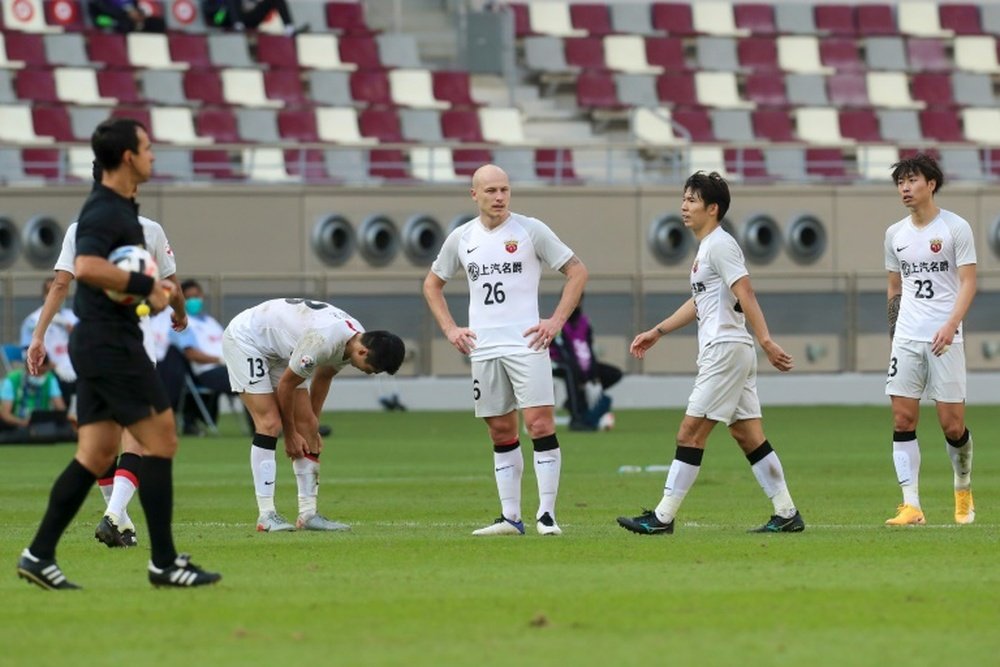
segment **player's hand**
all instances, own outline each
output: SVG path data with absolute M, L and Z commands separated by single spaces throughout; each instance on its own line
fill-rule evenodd
M 941 356 L 947 352 L 954 340 L 955 331 L 955 327 L 946 324 L 937 331 L 933 337 L 931 351 L 936 356 Z
M 308 444 L 306 440 L 300 433 L 293 429 L 289 429 L 285 431 L 285 437 L 284 437 L 286 453 L 292 460 L 305 457 L 309 452 Z
M 452 345 L 462 353 L 468 355 L 475 347 L 476 334 L 471 329 L 462 327 L 456 327 L 445 334 Z
M 187 328 L 188 322 L 188 317 L 187 313 L 179 314 L 177 310 L 174 310 L 171 315 L 172 329 L 177 332 L 183 331 Z
M 31 375 L 40 375 L 46 354 L 43 340 L 37 340 L 33 338 L 25 354 L 25 361 L 27 369 Z
M 630 353 L 637 359 L 643 359 L 647 351 L 663 336 L 654 328 L 643 332 L 635 336 L 629 348 Z
M 164 280 L 158 280 L 152 292 L 145 298 L 153 314 L 159 313 L 167 307 L 177 286 L 172 282 Z
M 762 347 L 767 355 L 769 361 L 773 367 L 780 371 L 785 372 L 792 370 L 794 366 L 792 357 L 781 348 L 778 344 L 770 340 L 762 343 Z
M 522 335 L 525 337 L 531 337 L 529 347 L 534 350 L 539 350 L 548 348 L 561 330 L 561 326 L 558 326 L 554 320 L 549 319 L 547 320 L 542 320 L 537 324 L 527 329 Z

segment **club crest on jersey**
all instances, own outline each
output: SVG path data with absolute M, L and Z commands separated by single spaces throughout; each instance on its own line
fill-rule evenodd
M 935 238 L 930 240 L 930 248 L 932 252 L 937 253 L 941 251 L 943 246 L 943 240 L 939 238 Z
M 300 365 L 303 370 L 310 370 L 315 367 L 316 363 L 315 358 L 309 355 L 303 355 L 300 360 Z
M 511 254 L 516 253 L 518 246 L 518 242 L 516 239 L 504 241 L 504 246 L 506 251 Z

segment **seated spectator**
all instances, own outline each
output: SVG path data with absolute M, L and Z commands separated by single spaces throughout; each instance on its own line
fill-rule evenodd
M 570 316 L 560 333 L 550 346 L 550 356 L 554 364 L 553 375 L 565 379 L 567 394 L 567 405 L 571 414 L 570 429 L 575 430 L 596 430 L 601 417 L 610 410 L 610 399 L 603 392 L 621 380 L 623 371 L 614 366 L 598 361 L 593 346 L 593 330 L 589 319 L 582 311 L 583 297 Z
M 63 416 L 59 424 L 53 424 L 53 429 L 47 429 L 42 439 L 34 432 L 31 419 L 32 414 L 37 411 L 65 411 L 66 407 L 50 360 L 46 356 L 41 367 L 41 375 L 30 375 L 26 369 L 20 368 L 7 375 L 0 384 L 0 442 L 9 443 L 54 442 L 53 435 L 60 434 L 62 440 L 75 440 L 75 434 L 68 420 Z
M 92 20 L 95 26 L 121 33 L 138 32 L 165 32 L 165 22 L 162 18 L 148 15 L 142 10 L 138 3 L 133 0 L 88 0 L 88 9 Z
M 258 28 L 260 24 L 264 22 L 271 11 L 277 11 L 285 27 L 285 34 L 291 36 L 308 31 L 310 25 L 295 26 L 291 14 L 287 0 L 202 0 L 201 6 L 205 22 L 212 27 L 241 31 Z
M 193 376 L 198 384 L 216 393 L 205 398 L 205 404 L 213 421 L 217 420 L 219 398 L 222 393 L 232 394 L 228 374 L 222 354 L 222 344 L 223 326 L 211 316 L 204 313 L 204 293 L 198 281 L 188 279 L 181 284 L 188 316 L 188 327 L 184 331 L 174 334 L 173 343 L 183 354 L 190 364 Z M 190 398 L 185 406 L 178 406 L 183 415 L 183 434 L 197 434 L 201 432 L 197 407 Z
M 70 307 L 61 307 L 54 316 L 44 335 L 44 349 L 53 366 L 57 377 L 64 402 L 69 404 L 74 394 L 77 376 L 71 362 L 68 350 L 70 333 L 78 320 Z M 24 349 L 31 345 L 33 336 L 44 306 L 41 306 L 25 318 L 22 324 L 20 334 L 20 344 Z M 50 277 L 44 281 L 42 289 L 43 303 L 54 283 L 55 278 Z

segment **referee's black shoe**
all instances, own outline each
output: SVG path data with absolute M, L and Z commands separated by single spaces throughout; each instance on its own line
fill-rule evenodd
M 17 566 L 17 573 L 19 577 L 37 585 L 46 590 L 69 590 L 80 589 L 81 587 L 69 581 L 61 571 L 54 559 L 39 559 L 31 554 L 27 547 L 22 553 Z
M 664 523 L 659 520 L 654 511 L 650 510 L 645 510 L 642 514 L 634 518 L 624 517 L 618 517 L 617 522 L 620 526 L 631 532 L 644 535 L 663 534 L 672 534 L 674 530 L 674 521 L 672 520 L 668 523 Z
M 205 571 L 191 562 L 189 554 L 179 554 L 171 566 L 164 568 L 157 568 L 151 561 L 148 566 L 148 575 L 150 583 L 157 587 L 192 587 L 213 584 L 221 580 L 222 574 Z

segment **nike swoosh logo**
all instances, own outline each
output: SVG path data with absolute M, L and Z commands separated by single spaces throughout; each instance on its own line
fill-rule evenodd
M 515 467 L 512 465 L 506 465 L 508 466 L 504 466 L 497 468 L 495 468 L 495 472 L 500 472 L 504 470 L 509 469 Z
M 908 248 L 908 246 L 905 246 L 901 247 L 897 247 L 895 248 L 896 252 L 901 252 L 907 248 Z
M 262 379 L 260 380 L 256 380 L 248 382 L 248 385 L 254 385 L 259 383 L 263 380 Z
M 264 484 L 266 486 L 270 485 L 274 485 L 275 482 L 273 481 L 265 481 Z
M 478 249 L 478 246 L 475 247 L 470 249 L 465 250 L 467 254 L 471 254 L 473 252 Z

